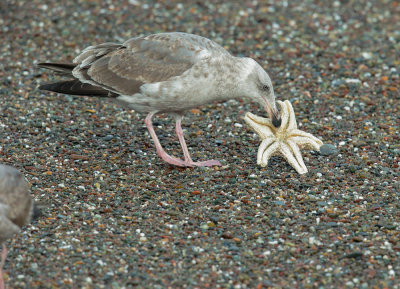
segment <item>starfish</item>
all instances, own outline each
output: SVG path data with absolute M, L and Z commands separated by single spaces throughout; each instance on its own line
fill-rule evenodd
M 277 101 L 281 108 L 281 114 L 282 122 L 280 127 L 275 127 L 270 119 L 257 116 L 249 112 L 247 112 L 244 119 L 259 136 L 263 140 L 258 150 L 257 159 L 257 163 L 263 167 L 267 166 L 270 157 L 277 154 L 282 155 L 299 174 L 305 174 L 308 170 L 304 163 L 299 147 L 312 148 L 319 151 L 322 141 L 315 137 L 311 134 L 298 129 L 293 107 L 287 99 L 285 102 Z

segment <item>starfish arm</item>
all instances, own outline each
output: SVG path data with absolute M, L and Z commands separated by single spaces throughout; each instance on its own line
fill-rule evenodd
M 287 130 L 290 131 L 297 129 L 297 124 L 295 114 L 293 108 L 291 104 L 287 99 L 284 103 L 285 103 L 286 107 L 287 110 L 286 110 L 289 114 Z
M 273 125 L 271 120 L 267 118 L 265 118 L 255 115 L 250 112 L 247 112 L 245 116 L 245 121 L 247 117 L 248 118 L 251 120 L 256 122 L 260 124 L 269 126 Z
M 284 131 L 282 130 L 287 130 L 288 120 L 289 122 L 289 116 L 287 112 L 285 103 L 281 101 L 277 101 L 277 102 L 281 107 L 281 125 L 279 130 Z
M 305 164 L 299 147 L 297 143 L 289 139 L 288 142 L 287 142 L 294 155 L 296 159 L 300 165 L 304 170 L 304 172 L 305 174 L 308 170 Z
M 264 139 L 274 137 L 274 133 L 271 131 L 269 127 L 263 126 L 257 124 L 253 124 L 253 128 L 255 132 L 259 135 L 261 139 Z
M 275 141 L 268 147 L 264 150 L 262 150 L 261 157 L 257 159 L 257 163 L 263 167 L 267 166 L 269 158 L 279 149 L 280 142 Z
M 307 137 L 311 138 L 322 144 L 322 141 L 320 140 L 316 137 L 310 133 L 308 133 L 304 131 L 298 129 L 294 129 L 296 130 L 291 131 L 290 135 L 296 136 L 300 136 Z
M 311 134 L 300 130 L 295 130 L 295 131 L 291 133 L 290 139 L 292 140 L 299 145 L 305 145 L 309 147 L 311 147 L 318 151 L 319 151 L 320 147 L 323 143 L 322 141 Z
M 248 112 L 244 118 L 244 119 L 247 123 L 260 137 L 260 138 L 264 139 L 268 137 L 274 136 L 274 132 L 272 128 L 273 127 L 272 122 L 268 119 L 260 117 L 259 117 Z
M 267 138 L 263 140 L 259 147 L 257 155 L 257 163 L 260 164 L 262 159 L 263 154 L 266 149 L 271 146 L 271 145 L 275 140 L 275 138 L 270 137 L 272 138 Z
M 282 142 L 281 149 L 281 153 L 291 166 L 300 174 L 304 174 L 308 171 L 305 165 L 299 149 L 297 145 L 291 141 L 289 140 L 288 139 L 287 144 Z

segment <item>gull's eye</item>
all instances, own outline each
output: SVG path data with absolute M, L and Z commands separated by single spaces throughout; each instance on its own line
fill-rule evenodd
M 270 86 L 268 85 L 263 85 L 262 88 L 263 91 L 269 92 L 270 90 Z

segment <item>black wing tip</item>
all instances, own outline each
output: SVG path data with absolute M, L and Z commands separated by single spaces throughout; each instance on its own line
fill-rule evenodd
M 67 80 L 65 81 L 57 81 L 59 82 L 46 83 L 39 85 L 38 89 L 40 90 L 53 91 L 51 92 L 66 93 L 68 94 L 74 91 L 73 90 L 72 88 L 76 85 L 81 83 L 77 80 Z
M 52 88 L 54 88 L 54 84 L 56 83 L 48 83 L 40 85 L 39 85 L 38 89 L 41 90 L 46 90 L 51 91 Z
M 44 68 L 52 70 L 58 72 L 71 73 L 74 68 L 75 68 L 77 64 L 71 63 L 59 63 L 45 62 L 41 62 L 36 64 L 38 68 Z
M 62 65 L 62 63 L 58 63 L 46 62 L 42 62 L 38 63 L 35 65 L 41 68 L 51 68 L 58 65 Z
M 57 66 L 71 65 L 76 66 L 76 64 L 70 63 L 63 63 L 59 62 L 61 63 L 55 62 L 40 62 L 35 65 L 40 66 L 46 66 L 50 65 Z
M 109 97 L 114 98 L 118 96 L 118 95 L 102 88 L 91 85 L 92 84 L 83 83 L 76 79 L 77 80 L 69 80 L 43 84 L 38 87 L 39 90 L 43 90 L 50 91 L 63 94 L 74 95 L 86 96 L 101 97 Z

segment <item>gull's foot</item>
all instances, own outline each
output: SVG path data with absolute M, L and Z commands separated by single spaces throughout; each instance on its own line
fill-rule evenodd
M 159 154 L 162 159 L 166 162 L 172 165 L 177 166 L 186 167 L 188 166 L 186 162 L 178 158 L 173 157 L 164 152 L 165 153 Z
M 166 162 L 170 164 L 175 166 L 186 167 L 196 167 L 194 166 L 202 167 L 217 166 L 221 166 L 221 163 L 217 160 L 211 160 L 199 162 L 195 162 L 190 159 L 188 160 L 182 160 L 178 158 L 174 157 L 171 156 L 164 151 L 163 151 L 159 153 L 159 156 Z
M 192 167 L 193 166 L 203 167 L 218 166 L 222 166 L 220 162 L 217 160 L 209 160 L 207 161 L 195 162 L 191 161 L 189 162 L 185 162 L 186 166 Z

